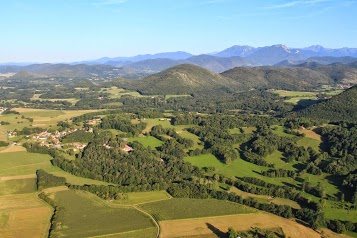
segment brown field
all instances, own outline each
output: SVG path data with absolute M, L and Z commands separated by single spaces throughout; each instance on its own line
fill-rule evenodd
M 321 137 L 322 136 L 318 134 L 312 130 L 306 129 L 300 129 L 299 132 L 305 134 L 306 137 L 314 139 L 320 141 L 322 141 Z
M 47 237 L 47 233 L 49 229 L 50 219 L 52 215 L 52 211 L 51 207 L 46 204 L 38 198 L 36 193 L 27 194 L 9 195 L 0 196 L 0 237 L 8 238 L 17 237 L 27 237 L 32 238 L 43 237 Z
M 251 227 L 257 227 L 265 229 L 276 228 L 281 227 L 286 235 L 286 237 L 297 238 L 321 238 L 320 234 L 313 230 L 293 221 L 267 213 L 259 213 L 255 214 L 245 214 L 228 216 L 192 219 L 178 220 L 166 221 L 160 222 L 160 226 L 161 230 L 160 237 L 163 238 L 186 237 L 200 236 L 205 237 L 219 237 L 213 234 L 227 233 L 229 226 L 242 231 L 251 229 Z
M 0 177 L 0 181 L 16 180 L 23 179 L 36 178 L 36 175 L 34 174 L 28 174 L 30 175 L 26 175 L 10 176 L 6 176 Z
M 22 147 L 24 146 L 11 145 L 7 147 L 1 150 L 0 149 L 0 153 L 14 152 L 25 151 L 26 151 L 26 148 Z

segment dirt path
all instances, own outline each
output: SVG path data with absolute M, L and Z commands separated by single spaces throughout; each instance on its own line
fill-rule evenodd
M 140 208 L 136 206 L 131 206 L 140 212 L 150 217 L 155 224 L 157 228 L 157 234 L 156 238 L 159 238 L 160 236 L 160 226 L 159 224 L 153 216 Z
M 291 220 L 270 214 L 266 213 L 259 213 L 255 214 L 245 214 L 228 216 L 192 219 L 178 220 L 166 221 L 160 222 L 161 231 L 160 238 L 169 238 L 189 236 L 202 236 L 206 235 L 209 236 L 222 234 L 227 232 L 229 227 L 232 227 L 238 230 L 248 230 L 252 227 L 257 227 L 265 229 L 281 227 L 287 237 L 296 238 L 319 238 L 322 236 L 315 231 Z

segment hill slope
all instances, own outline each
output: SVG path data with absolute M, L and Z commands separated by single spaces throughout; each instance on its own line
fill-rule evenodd
M 224 89 L 228 89 L 227 87 L 231 85 L 231 81 L 224 77 L 220 75 L 207 70 L 197 66 L 188 64 L 182 64 L 166 70 L 157 74 L 152 75 L 147 77 L 142 80 L 136 85 L 136 89 L 144 94 L 188 94 L 196 92 L 205 91 Z
M 227 71 L 221 74 L 223 76 L 231 79 L 241 84 L 247 88 L 269 88 L 289 90 L 301 90 L 312 89 L 320 86 L 325 84 L 329 84 L 331 80 L 325 75 L 319 72 L 312 70 L 303 68 L 287 67 L 283 67 L 279 68 L 275 67 L 260 67 L 256 68 L 236 68 Z
M 349 89 L 348 89 L 342 93 L 327 100 L 313 105 L 301 111 L 297 112 L 297 115 L 301 117 L 306 117 L 318 119 L 325 119 L 333 122 L 344 121 L 357 123 L 357 86 L 355 86 Z

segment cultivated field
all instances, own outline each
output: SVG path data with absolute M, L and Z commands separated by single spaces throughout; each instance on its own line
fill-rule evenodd
M 150 191 L 148 192 L 139 192 L 127 193 L 128 197 L 127 199 L 119 200 L 115 201 L 115 203 L 123 205 L 138 205 L 148 203 L 161 201 L 171 199 L 172 197 L 165 191 Z
M 53 167 L 50 161 L 51 157 L 48 155 L 32 153 L 24 152 L 12 152 L 10 153 L 0 153 L 0 177 L 7 176 L 27 175 L 31 174 L 35 174 L 36 170 L 40 169 L 44 169 L 47 171 L 59 171 L 59 168 Z
M 45 126 L 54 125 L 59 121 L 63 121 L 68 120 L 73 117 L 79 116 L 84 114 L 97 111 L 98 110 L 50 110 L 42 109 L 20 108 L 15 108 L 12 110 L 14 110 L 18 112 L 26 117 L 33 118 L 33 126 L 36 127 L 40 127 Z
M 70 98 L 56 99 L 40 98 L 41 94 L 34 94 L 32 98 L 29 99 L 32 101 L 36 100 L 43 101 L 49 101 L 53 102 L 58 101 L 66 101 L 72 103 L 72 105 L 73 105 L 79 101 L 79 99 L 74 98 Z
M 286 219 L 267 213 L 257 213 L 255 214 L 245 214 L 228 216 L 204 218 L 167 221 L 160 222 L 161 232 L 160 237 L 164 238 L 185 237 L 204 236 L 216 237 L 220 234 L 222 235 L 227 232 L 229 227 L 233 227 L 234 229 L 242 231 L 249 230 L 253 227 L 257 227 L 265 229 L 276 228 L 281 227 L 287 237 L 298 238 L 319 238 L 322 236 L 311 229 L 291 220 Z
M 52 214 L 52 208 L 38 198 L 37 194 L 33 193 L 26 194 L 8 195 L 0 196 L 0 237 L 7 238 L 20 237 L 39 238 L 43 237 L 47 237 L 47 233 L 49 229 L 50 221 Z
M 36 184 L 36 178 L 21 178 L 17 176 L 13 179 L 10 178 L 12 177 L 6 177 L 4 180 L 3 177 L 0 177 L 0 195 L 18 194 L 29 193 L 35 192 L 37 187 Z
M 62 225 L 60 230 L 57 233 L 58 236 L 74 237 L 83 237 L 100 236 L 108 234 L 112 235 L 123 232 L 136 231 L 149 228 L 155 228 L 155 226 L 150 218 L 133 208 L 128 208 L 116 206 L 110 206 L 110 203 L 104 201 L 94 195 L 82 191 L 70 190 L 66 190 L 64 191 L 58 191 L 54 193 L 54 198 L 58 205 L 64 208 L 66 212 L 62 213 L 58 218 Z M 155 237 L 154 235 L 150 237 Z
M 209 217 L 214 216 L 236 214 L 251 213 L 258 212 L 255 209 L 239 204 L 226 201 L 222 201 L 213 199 L 199 199 L 177 198 L 173 198 L 173 199 L 145 204 L 140 206 L 144 210 L 153 215 L 158 221 L 167 220 L 184 219 L 202 217 Z

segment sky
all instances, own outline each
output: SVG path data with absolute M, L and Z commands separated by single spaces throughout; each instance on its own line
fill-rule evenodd
M 0 62 L 68 62 L 109 57 L 130 56 L 153 53 L 179 51 L 185 51 L 195 54 L 216 52 L 235 45 L 267 46 L 277 44 L 283 44 L 293 47 L 305 47 L 318 44 L 330 48 L 352 47 L 357 49 L 357 0 L 209 0 L 0 0 Z

